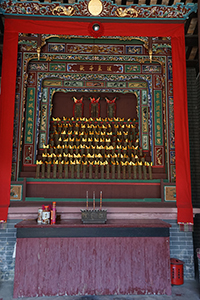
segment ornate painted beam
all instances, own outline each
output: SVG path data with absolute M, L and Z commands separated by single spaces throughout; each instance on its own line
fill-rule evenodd
M 28 1 L 24 2 L 13 0 L 3 0 L 0 5 L 0 13 L 4 15 L 15 16 L 19 16 L 50 17 L 82 17 L 80 18 L 88 17 L 103 18 L 118 19 L 122 19 L 149 20 L 168 20 L 172 21 L 177 20 L 184 20 L 188 18 L 191 13 L 197 11 L 197 4 L 188 3 L 187 5 L 180 3 L 172 6 L 156 5 L 135 5 L 135 4 L 128 6 L 117 5 L 113 4 L 110 0 L 92 0 L 88 1 L 86 0 L 82 0 L 77 3 L 71 4 L 65 4 L 57 2 L 49 3 L 43 3 L 35 1 Z

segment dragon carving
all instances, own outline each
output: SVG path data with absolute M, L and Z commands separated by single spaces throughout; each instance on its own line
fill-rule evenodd
M 124 9 L 120 7 L 121 8 L 118 8 L 115 12 L 115 14 L 119 17 L 129 17 L 127 16 L 131 17 L 135 17 L 134 18 L 138 17 L 138 12 L 133 8 L 126 8 Z
M 67 8 L 62 6 L 58 6 L 52 10 L 52 14 L 55 15 L 59 15 L 63 14 L 67 16 L 72 16 L 75 12 L 73 7 L 71 6 L 67 7 Z

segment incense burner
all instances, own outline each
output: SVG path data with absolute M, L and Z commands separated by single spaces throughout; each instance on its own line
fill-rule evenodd
M 82 222 L 86 224 L 87 223 L 102 223 L 100 224 L 106 223 L 107 219 L 107 210 L 97 209 L 93 210 L 81 209 L 81 218 Z

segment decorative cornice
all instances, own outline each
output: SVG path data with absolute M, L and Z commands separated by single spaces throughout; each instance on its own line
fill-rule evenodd
M 97 0 L 81 0 L 77 3 L 71 4 L 63 4 L 58 2 L 48 3 L 41 3 L 37 1 L 27 1 L 25 2 L 13 0 L 3 0 L 0 5 L 0 13 L 4 15 L 22 16 L 31 17 L 31 16 L 38 17 L 54 17 L 52 18 L 61 17 L 68 17 L 72 18 L 77 17 L 85 18 L 90 17 L 100 18 L 123 19 L 143 19 L 149 20 L 153 19 L 176 20 L 184 20 L 188 18 L 191 13 L 197 11 L 197 4 L 189 3 L 185 5 L 181 3 L 171 6 L 155 5 L 141 5 L 143 6 L 138 5 L 122 6 L 114 4 L 109 0 L 98 0 L 99 4 L 102 9 L 96 10 L 92 9 L 97 4 L 92 2 Z

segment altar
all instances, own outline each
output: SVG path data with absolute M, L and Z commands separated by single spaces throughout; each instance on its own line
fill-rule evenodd
M 126 295 L 131 294 L 135 295 L 140 294 L 171 294 L 170 258 L 169 239 L 169 230 L 170 224 L 157 219 L 151 220 L 138 219 L 140 220 L 108 220 L 106 224 L 82 224 L 80 220 L 63 220 L 59 223 L 54 225 L 38 225 L 35 220 L 24 220 L 16 225 L 17 231 L 16 264 L 15 262 L 14 298 L 21 297 L 51 296 L 60 295 Z

